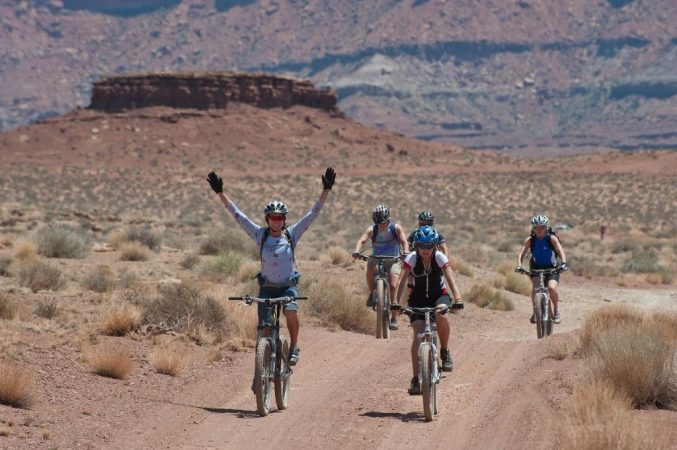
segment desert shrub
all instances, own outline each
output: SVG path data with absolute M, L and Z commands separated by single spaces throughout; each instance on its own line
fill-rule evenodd
M 651 250 L 634 251 L 631 256 L 623 263 L 621 270 L 626 273 L 630 272 L 635 273 L 646 273 L 659 272 L 661 268 L 658 263 L 658 254 Z
M 48 299 L 41 299 L 35 309 L 34 314 L 39 317 L 52 320 L 57 314 L 59 310 L 57 300 L 54 298 L 50 298 Z
M 508 311 L 514 309 L 514 305 L 511 300 L 498 290 L 494 289 L 488 285 L 476 284 L 471 287 L 471 289 L 462 295 L 463 299 L 480 307 L 495 310 Z
M 474 277 L 474 273 L 471 267 L 463 260 L 452 256 L 450 263 L 453 271 L 462 275 L 469 277 Z
M 677 406 L 677 340 L 669 338 L 665 330 L 672 327 L 662 328 L 656 326 L 657 321 L 665 321 L 665 316 L 655 320 L 652 316 L 643 317 L 641 313 L 635 310 L 624 311 L 618 310 L 612 320 L 601 322 L 585 352 L 584 369 L 584 380 L 589 383 L 605 381 L 610 383 L 616 390 L 631 399 L 634 406 L 639 407 L 654 406 L 668 408 Z M 673 338 L 676 332 L 670 331 Z M 586 320 L 585 326 L 591 326 Z
M 611 252 L 615 254 L 631 251 L 635 251 L 640 247 L 636 241 L 628 239 L 625 239 L 621 241 L 617 241 L 613 244 L 611 248 Z
M 309 297 L 308 301 L 301 301 L 300 308 L 306 310 L 310 314 L 318 318 L 325 326 L 337 325 L 346 330 L 369 334 L 374 331 L 375 322 L 374 313 L 366 309 L 362 299 L 351 294 L 346 290 L 345 286 L 339 279 L 331 277 L 313 278 L 304 280 L 301 287 L 301 294 Z
M 101 328 L 104 333 L 110 335 L 122 336 L 137 329 L 141 323 L 142 313 L 138 307 L 130 303 L 122 301 L 113 301 L 106 305 L 103 309 L 101 316 Z
M 107 266 L 101 265 L 97 265 L 84 275 L 80 282 L 84 288 L 95 292 L 102 293 L 107 292 L 113 289 L 115 285 L 115 279 L 112 270 Z
M 13 234 L 4 234 L 0 236 L 0 247 L 5 248 L 5 247 L 12 248 L 14 244 L 17 239 L 17 236 Z
M 22 262 L 35 261 L 37 258 L 37 250 L 36 246 L 32 243 L 28 241 L 21 241 L 16 245 L 14 256 L 18 262 Z
M 91 352 L 88 356 L 89 363 L 95 373 L 101 376 L 118 379 L 123 379 L 128 375 L 132 368 L 132 360 L 128 352 L 116 346 L 99 347 Z
M 65 224 L 52 224 L 43 227 L 37 232 L 36 241 L 38 249 L 38 253 L 46 257 L 59 258 L 84 258 L 89 252 L 91 245 L 90 239 L 83 231 Z
M 488 260 L 488 256 L 485 250 L 481 247 L 477 245 L 463 245 L 458 248 L 459 255 L 460 254 L 464 260 L 474 264 L 485 264 Z
M 639 324 L 643 321 L 642 313 L 637 309 L 624 305 L 606 305 L 592 312 L 585 317 L 579 333 L 579 338 L 581 347 L 581 351 L 585 354 L 591 351 L 599 335 L 613 328 L 619 328 Z
M 20 265 L 17 277 L 20 285 L 29 288 L 34 292 L 41 290 L 51 290 L 55 291 L 65 287 L 65 280 L 59 268 L 47 263 L 37 260 L 25 263 Z
M 505 286 L 506 281 L 505 277 L 499 275 L 490 279 L 489 282 L 490 285 L 497 289 L 503 289 Z
M 224 228 L 210 232 L 200 244 L 199 249 L 199 254 L 206 255 L 218 255 L 227 252 L 237 252 L 241 254 L 246 254 L 258 259 L 258 251 L 256 246 L 251 239 L 238 229 L 228 228 Z
M 0 361 L 0 404 L 11 406 L 17 408 L 29 408 L 35 400 L 35 392 L 33 372 L 27 368 L 15 365 L 5 361 Z
M 226 251 L 204 262 L 200 267 L 199 272 L 203 275 L 220 279 L 230 276 L 238 272 L 245 258 L 241 253 L 230 251 Z
M 517 273 L 514 272 L 506 274 L 505 279 L 505 285 L 504 289 L 508 291 L 527 296 L 531 296 L 532 284 L 529 278 Z
M 150 360 L 150 362 L 153 368 L 159 373 L 174 376 L 178 375 L 185 365 L 186 355 L 185 353 L 169 346 L 160 346 L 153 351 Z
M 351 255 L 344 249 L 337 246 L 333 246 L 328 249 L 328 255 L 333 265 L 340 265 L 344 266 L 348 265 L 352 263 L 352 259 Z
M 576 275 L 588 278 L 609 275 L 610 271 L 608 267 L 603 266 L 596 263 L 594 258 L 584 256 L 570 255 L 568 262 L 571 271 Z
M 548 341 L 547 354 L 548 357 L 557 360 L 563 360 L 570 354 L 574 347 L 574 345 L 571 340 L 568 336 L 560 335 L 556 335 Z
M 0 276 L 9 277 L 11 274 L 9 270 L 10 265 L 12 262 L 12 258 L 8 256 L 0 256 Z
M 237 278 L 242 282 L 248 282 L 252 280 L 257 283 L 255 277 L 260 270 L 260 264 L 261 263 L 249 260 L 245 260 L 238 270 Z
M 121 245 L 125 243 L 136 242 L 143 245 L 148 248 L 154 250 L 159 249 L 161 242 L 161 235 L 149 229 L 138 227 L 128 227 L 122 230 L 119 230 L 112 234 L 109 242 L 116 248 L 120 248 Z
M 207 332 L 223 332 L 226 318 L 224 310 L 214 298 L 207 296 L 196 286 L 183 282 L 184 283 L 162 285 L 158 287 L 159 292 L 158 296 L 146 303 L 142 322 L 165 328 L 190 333 L 202 326 Z
M 185 269 L 190 270 L 192 269 L 199 263 L 200 259 L 195 255 L 186 255 L 179 263 L 180 266 Z
M 515 241 L 509 240 L 505 240 L 498 243 L 496 249 L 500 252 L 506 252 L 511 253 L 515 251 L 516 243 Z
M 119 247 L 120 251 L 120 261 L 147 261 L 151 255 L 148 248 L 141 243 L 134 241 L 122 243 Z
M 13 320 L 16 316 L 18 308 L 17 304 L 4 294 L 0 292 L 0 319 L 9 320 Z

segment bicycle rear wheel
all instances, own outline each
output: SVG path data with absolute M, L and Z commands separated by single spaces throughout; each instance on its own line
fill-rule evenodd
M 535 299 L 536 308 L 535 309 L 536 324 L 537 338 L 540 339 L 544 337 L 544 333 L 545 331 L 543 321 L 543 314 L 544 312 L 542 308 L 544 294 L 536 294 Z
M 270 383 L 270 377 L 271 369 L 270 364 L 272 350 L 270 340 L 262 337 L 257 344 L 255 362 L 255 390 L 257 406 L 257 411 L 260 416 L 267 416 L 269 411 Z
M 376 282 L 376 338 L 381 339 L 383 335 L 383 313 L 385 297 L 385 282 L 381 279 L 377 279 Z
M 278 410 L 283 410 L 287 408 L 288 404 L 289 391 L 291 372 L 289 369 L 288 359 L 289 355 L 289 345 L 286 337 L 282 336 L 278 339 L 275 378 L 275 397 Z
M 423 400 L 424 417 L 426 421 L 432 421 L 435 409 L 435 384 L 432 378 L 433 371 L 432 364 L 437 363 L 433 360 L 432 347 L 429 343 L 425 343 L 420 347 L 421 357 L 421 366 L 419 367 L 421 379 L 421 389 Z

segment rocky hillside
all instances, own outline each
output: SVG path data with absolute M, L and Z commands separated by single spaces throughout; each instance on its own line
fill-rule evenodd
M 94 0 L 0 0 L 0 128 L 5 129 L 89 104 L 92 82 L 113 74 L 156 71 L 245 70 L 288 74 L 337 89 L 340 107 L 351 116 L 372 125 L 396 129 L 408 135 L 451 142 L 470 147 L 487 148 L 580 150 L 590 148 L 677 148 L 677 13 L 677 3 L 671 0 L 574 0 L 565 3 L 553 0 L 523 0 L 507 3 L 501 0 L 466 1 L 462 0 L 375 0 L 371 2 L 306 0 L 160 0 L 126 1 Z

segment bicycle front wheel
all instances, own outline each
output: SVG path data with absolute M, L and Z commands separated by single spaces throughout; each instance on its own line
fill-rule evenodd
M 544 311 L 542 307 L 544 303 L 544 294 L 536 294 L 535 299 L 536 308 L 535 309 L 536 324 L 537 338 L 540 339 L 544 337 L 545 333 L 545 329 L 543 319 L 544 315 Z
M 269 412 L 270 383 L 271 365 L 271 359 L 272 349 L 269 339 L 261 338 L 257 344 L 255 362 L 255 391 L 257 406 L 257 411 L 260 416 L 267 416 Z
M 286 409 L 288 405 L 289 390 L 291 374 L 288 363 L 289 351 L 289 344 L 285 336 L 283 336 L 278 339 L 277 352 L 277 359 L 275 375 L 275 395 L 277 408 L 280 410 Z
M 420 353 L 421 351 L 420 368 L 419 366 L 421 381 L 421 389 L 423 400 L 423 404 L 424 416 L 426 421 L 432 421 L 435 410 L 435 383 L 433 379 L 433 369 L 432 364 L 436 363 L 433 358 L 432 346 L 428 343 L 421 344 Z
M 554 317 L 552 307 L 552 303 L 549 297 L 547 297 L 546 300 L 547 302 L 548 318 L 545 324 L 545 335 L 548 336 L 552 335 L 553 331 L 553 323 Z
M 381 339 L 383 335 L 383 322 L 385 295 L 385 284 L 383 279 L 377 279 L 376 282 L 376 338 Z
M 384 304 L 382 314 L 382 322 L 381 320 L 382 328 L 382 335 L 384 339 L 389 339 L 390 331 L 390 302 L 388 290 L 389 289 L 387 285 L 384 285 Z

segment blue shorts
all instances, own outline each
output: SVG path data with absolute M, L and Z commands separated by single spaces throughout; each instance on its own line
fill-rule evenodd
M 273 298 L 287 296 L 299 297 L 299 292 L 297 286 L 280 287 L 260 286 L 258 297 L 261 298 Z M 258 303 L 258 312 L 259 326 L 267 322 L 272 322 L 271 311 L 267 310 L 265 304 L 261 303 Z M 298 301 L 294 301 L 283 306 L 283 311 L 298 311 Z

